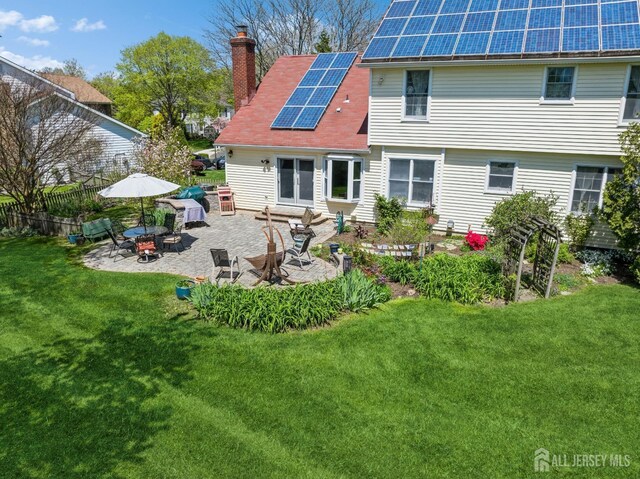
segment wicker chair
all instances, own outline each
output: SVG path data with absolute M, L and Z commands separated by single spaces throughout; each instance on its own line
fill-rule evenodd
M 210 249 L 214 265 L 212 277 L 212 283 L 214 278 L 217 284 L 221 278 L 229 279 L 232 284 L 241 276 L 242 272 L 240 268 L 238 256 L 234 256 L 231 260 L 226 249 Z M 234 262 L 238 270 L 234 272 Z M 215 273 L 217 268 L 217 274 Z

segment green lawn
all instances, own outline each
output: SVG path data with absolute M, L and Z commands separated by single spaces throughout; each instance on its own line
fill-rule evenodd
M 639 290 L 626 286 L 591 287 L 576 295 L 499 308 L 469 307 L 424 300 L 398 300 L 371 314 L 350 317 L 321 330 L 271 336 L 217 327 L 195 320 L 187 308 L 172 298 L 175 276 L 94 272 L 77 265 L 78 251 L 49 239 L 0 240 L 0 477 L 110 478 L 307 477 L 311 478 L 428 477 L 438 478 L 607 477 L 638 477 L 640 361 Z M 556 453 L 618 453 L 631 455 L 631 468 L 576 469 L 546 474 L 533 473 L 533 453 L 540 446 Z
M 225 174 L 225 170 L 205 170 L 203 176 L 199 176 L 199 175 L 194 178 L 197 183 L 205 183 L 208 181 L 212 182 L 215 181 L 219 182 L 221 181 L 225 181 L 226 177 Z
M 212 143 L 210 140 L 204 139 L 197 139 L 195 140 L 188 140 L 187 142 L 192 152 L 196 153 L 195 152 L 203 150 L 212 148 Z

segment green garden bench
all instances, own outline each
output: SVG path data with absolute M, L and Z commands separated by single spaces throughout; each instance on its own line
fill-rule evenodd
M 108 231 L 112 231 L 112 224 L 110 218 L 102 218 L 90 222 L 86 222 L 82 224 L 82 232 L 85 237 L 86 238 L 92 241 L 106 237 L 108 235 Z

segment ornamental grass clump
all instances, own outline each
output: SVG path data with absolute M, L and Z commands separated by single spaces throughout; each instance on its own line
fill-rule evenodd
M 194 306 L 202 318 L 237 328 L 274 333 L 323 325 L 336 318 L 342 313 L 348 311 L 359 312 L 376 306 L 390 299 L 389 290 L 364 276 L 362 272 L 355 270 L 348 274 L 329 281 L 298 285 L 284 288 L 262 287 L 248 289 L 238 285 L 228 285 L 218 286 L 207 282 L 193 288 L 189 300 Z
M 426 298 L 439 299 L 447 301 L 455 301 L 465 304 L 471 304 L 498 298 L 504 297 L 505 291 L 500 264 L 491 257 L 481 254 L 472 254 L 461 256 L 453 256 L 446 254 L 436 254 L 425 258 L 419 270 L 414 273 L 411 282 L 419 293 Z

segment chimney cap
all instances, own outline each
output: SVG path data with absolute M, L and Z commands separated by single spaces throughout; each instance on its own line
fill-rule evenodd
M 240 25 L 236 25 L 237 32 L 237 36 L 240 37 L 247 37 L 248 27 L 249 26 L 242 24 L 238 24 Z

